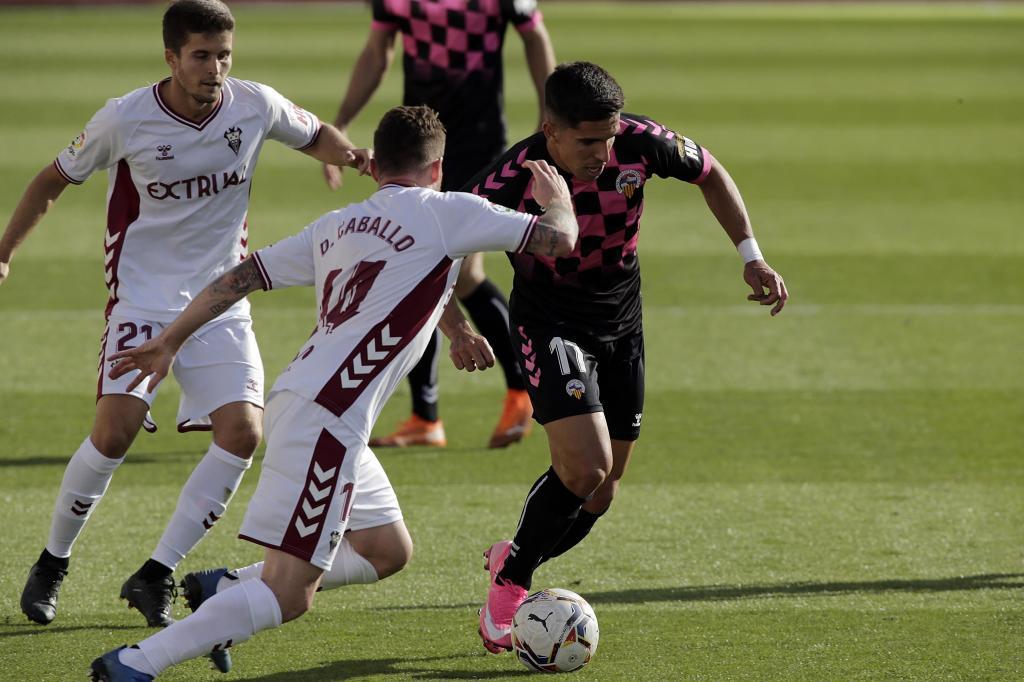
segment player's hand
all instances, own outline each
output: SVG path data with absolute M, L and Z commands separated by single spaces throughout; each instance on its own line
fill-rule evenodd
M 371 149 L 361 148 L 356 148 L 347 152 L 345 165 L 358 170 L 360 175 L 365 177 L 369 172 L 370 166 L 370 162 L 373 157 L 373 153 Z
M 9 262 L 0 261 L 0 284 L 2 284 L 7 278 L 9 274 Z
M 494 366 L 495 358 L 492 350 L 485 337 L 470 329 L 466 329 L 450 339 L 450 356 L 456 369 L 472 372 L 478 369 L 482 371 Z
M 163 339 L 159 336 L 136 347 L 120 351 L 110 356 L 109 360 L 116 361 L 108 373 L 109 378 L 116 379 L 132 371 L 140 372 L 129 384 L 125 392 L 131 392 L 147 378 L 152 377 L 148 385 L 147 392 L 152 392 L 168 373 L 175 354 L 163 343 Z
M 743 275 L 744 280 L 754 292 L 746 297 L 751 301 L 756 301 L 765 306 L 775 304 L 769 313 L 773 316 L 777 315 L 783 308 L 788 298 L 788 292 L 782 277 L 762 260 L 754 260 L 745 264 Z
M 340 188 L 343 183 L 342 170 L 337 166 L 331 164 L 323 163 L 323 173 L 328 186 L 332 191 Z
M 540 206 L 545 208 L 555 201 L 563 201 L 571 206 L 571 196 L 567 185 L 565 181 L 555 168 L 544 160 L 525 160 L 522 165 L 533 173 L 534 180 L 533 193 L 534 198 Z

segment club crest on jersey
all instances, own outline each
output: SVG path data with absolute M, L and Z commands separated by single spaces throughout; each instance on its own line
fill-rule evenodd
M 583 382 L 578 379 L 572 379 L 566 383 L 566 391 L 568 395 L 577 399 L 578 400 L 582 398 L 586 391 L 586 387 Z
M 224 134 L 224 136 L 227 141 L 229 147 L 237 156 L 241 145 L 241 138 L 242 132 L 240 128 L 236 127 L 230 127 Z
M 643 183 L 643 177 L 639 171 L 635 169 L 625 169 L 619 173 L 614 184 L 617 192 L 624 195 L 628 198 L 632 198 L 634 193 Z
M 82 150 L 86 141 L 86 132 L 84 131 L 72 141 L 67 148 L 69 155 L 76 158 L 78 153 Z
M 172 149 L 172 145 L 165 144 L 156 146 L 158 154 L 156 157 L 156 160 L 169 160 L 174 158 L 174 155 L 171 153 Z

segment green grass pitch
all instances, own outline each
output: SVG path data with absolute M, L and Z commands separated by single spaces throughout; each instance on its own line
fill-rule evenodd
M 535 585 L 568 587 L 588 597 L 601 619 L 601 650 L 579 680 L 1021 680 L 1024 676 L 1024 295 L 1022 221 L 1024 205 L 1024 9 L 1010 5 L 682 5 L 630 3 L 544 6 L 559 60 L 589 58 L 608 67 L 625 87 L 629 110 L 654 116 L 713 150 L 741 187 L 764 252 L 789 282 L 791 305 L 775 320 L 746 302 L 738 259 L 693 188 L 670 181 L 651 182 L 641 241 L 648 366 L 645 430 L 616 505 L 582 546 L 539 570 Z M 91 425 L 103 291 L 102 256 L 104 176 L 69 190 L 17 257 L 0 299 L 0 668 L 9 680 L 83 680 L 92 657 L 148 633 L 116 597 L 120 583 L 148 556 L 207 438 L 173 434 L 177 387 L 169 382 L 154 409 L 162 431 L 140 437 L 77 546 L 56 622 L 45 629 L 28 623 L 17 606 L 26 571 L 43 545 L 62 468 Z M 233 649 L 237 668 L 223 680 L 417 680 L 521 678 L 529 673 L 510 657 L 486 656 L 476 636 L 476 612 L 486 588 L 480 551 L 513 531 L 523 496 L 548 459 L 542 432 L 504 453 L 482 449 L 499 410 L 500 374 L 461 375 L 443 369 L 442 406 L 450 448 L 380 453 L 403 505 L 418 550 L 408 570 L 381 583 L 322 594 L 309 616 Z M 0 10 L 0 211 L 7 219 L 28 179 L 74 137 L 104 100 L 164 76 L 157 5 L 125 10 Z M 325 119 L 332 118 L 369 23 L 362 6 L 237 6 L 235 76 L 268 82 Z M 255 248 L 295 231 L 326 210 L 368 195 L 371 183 L 354 180 L 332 196 L 312 160 L 268 142 L 255 178 L 250 224 Z M 280 372 L 306 335 L 314 304 L 309 290 L 254 296 L 256 326 L 269 378 Z M 183 570 L 256 561 L 260 550 L 234 537 L 258 475 L 253 470 L 223 521 L 184 563 Z M 527 135 L 537 115 L 518 40 L 508 35 L 506 89 L 512 139 Z M 378 116 L 401 96 L 396 68 L 352 132 L 365 144 Z M 166 680 L 217 680 L 202 660 L 170 670 Z M 389 429 L 409 408 L 404 387 L 384 412 L 378 430 Z M 488 259 L 489 274 L 507 289 L 510 267 L 498 256 Z

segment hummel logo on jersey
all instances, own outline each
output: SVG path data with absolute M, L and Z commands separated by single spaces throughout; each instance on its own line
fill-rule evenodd
M 230 127 L 224 134 L 224 136 L 227 141 L 229 147 L 237 156 L 241 145 L 241 140 L 242 130 L 237 127 Z
M 156 148 L 158 152 L 158 157 L 157 155 L 156 160 L 167 160 L 175 158 L 172 153 L 171 155 L 172 145 L 163 144 L 165 145 L 158 145 Z

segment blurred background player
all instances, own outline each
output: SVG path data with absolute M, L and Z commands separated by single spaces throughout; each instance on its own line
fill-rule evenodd
M 488 651 L 510 650 L 511 618 L 531 587 L 533 572 L 542 561 L 561 555 L 581 541 L 612 502 L 640 432 L 644 397 L 644 350 L 637 243 L 645 183 L 653 176 L 676 178 L 699 186 L 711 211 L 738 250 L 744 262 L 743 279 L 754 291 L 748 298 L 773 307 L 770 314 L 779 313 L 788 297 L 783 281 L 761 258 L 740 193 L 723 166 L 698 144 L 644 116 L 621 113 L 625 101 L 621 88 L 605 70 L 589 62 L 561 64 L 547 80 L 543 131 L 515 145 L 473 180 L 472 191 L 508 208 L 537 213 L 532 184 L 522 165 L 530 160 L 547 160 L 569 181 L 580 230 L 579 240 L 571 255 L 554 258 L 536 254 L 509 254 L 515 273 L 511 297 L 512 332 L 529 385 L 536 419 L 547 432 L 552 464 L 529 491 L 513 540 L 496 542 L 485 552 L 491 583 L 480 617 L 480 634 Z
M 353 69 L 351 79 L 334 124 L 344 133 L 378 87 L 393 58 L 396 33 L 403 34 L 404 105 L 426 104 L 438 112 L 447 132 L 442 190 L 457 190 L 504 150 L 507 142 L 503 103 L 503 69 L 502 50 L 507 24 L 512 23 L 523 41 L 527 64 L 537 92 L 539 110 L 542 117 L 544 81 L 554 66 L 554 52 L 535 0 L 371 0 L 373 18 L 367 42 Z M 502 415 L 489 440 L 488 448 L 500 448 L 521 440 L 529 428 L 532 410 L 524 381 L 508 336 L 508 305 L 503 293 L 485 276 L 483 254 L 473 254 L 465 258 L 454 293 L 480 332 L 488 339 L 503 370 L 507 389 Z M 370 440 L 373 446 L 446 445 L 446 436 L 439 416 L 437 371 L 440 339 L 436 332 L 421 361 L 409 375 L 413 414 L 390 435 Z M 325 171 L 332 188 L 341 177 L 337 168 L 326 167 Z
M 145 682 L 174 664 L 243 642 L 257 633 L 302 616 L 311 606 L 318 585 L 374 582 L 401 569 L 411 557 L 412 544 L 394 491 L 367 442 L 374 423 L 391 393 L 417 360 L 439 322 L 451 341 L 456 367 L 472 370 L 494 364 L 485 340 L 473 332 L 455 304 L 449 304 L 461 257 L 482 250 L 568 254 L 578 233 L 566 184 L 547 162 L 526 162 L 535 179 L 534 198 L 548 210 L 542 217 L 506 210 L 468 193 L 440 192 L 445 131 L 434 111 L 422 106 L 396 108 L 385 114 L 374 136 L 373 174 L 380 187 L 368 200 L 325 214 L 301 232 L 261 250 L 211 284 L 154 340 L 118 355 L 112 376 L 136 375 L 135 384 L 150 376 L 153 386 L 167 374 L 177 352 L 192 334 L 252 291 L 314 285 L 321 305 L 315 330 L 268 394 L 267 446 L 258 486 L 248 507 L 239 536 L 266 547 L 260 578 L 234 581 L 204 599 L 193 614 L 133 646 L 111 651 L 92 662 L 93 680 Z
M 155 397 L 142 386 L 129 390 L 130 377 L 115 381 L 106 376 L 104 358 L 157 335 L 211 279 L 233 268 L 247 255 L 247 213 L 251 179 L 264 139 L 274 139 L 324 162 L 350 164 L 369 162 L 365 150 L 355 156 L 346 137 L 265 85 L 227 77 L 232 64 L 234 18 L 219 0 L 182 0 L 171 5 L 163 16 L 164 57 L 172 75 L 160 82 L 108 101 L 93 117 L 83 132 L 29 183 L 0 241 L 0 281 L 7 276 L 12 254 L 69 184 L 80 185 L 97 170 L 108 169 L 106 250 L 107 324 L 102 341 L 95 419 L 91 434 L 82 442 L 66 467 L 51 521 L 49 540 L 30 573 L 21 597 L 21 610 L 33 621 L 46 625 L 54 619 L 73 544 L 98 504 L 144 421 Z M 240 301 L 186 343 L 173 369 L 182 389 L 178 430 L 213 430 L 213 443 L 184 486 L 175 511 L 150 559 L 123 584 L 120 596 L 142 612 L 150 626 L 168 626 L 174 591 L 173 570 L 224 512 L 260 440 L 263 399 L 263 370 L 246 301 Z

